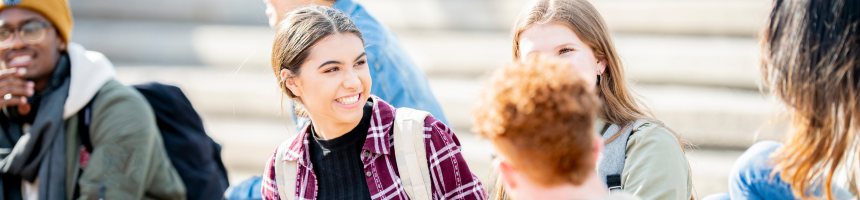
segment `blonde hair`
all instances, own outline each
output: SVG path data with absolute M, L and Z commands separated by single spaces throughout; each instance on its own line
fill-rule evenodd
M 288 13 L 285 19 L 277 25 L 272 51 L 272 68 L 283 93 L 296 102 L 295 109 L 296 115 L 303 117 L 308 117 L 307 111 L 303 107 L 301 98 L 292 93 L 284 84 L 287 79 L 299 76 L 301 69 L 301 65 L 306 61 L 310 54 L 310 48 L 320 40 L 328 36 L 341 33 L 349 33 L 354 34 L 360 38 L 363 44 L 362 34 L 349 18 L 344 14 L 332 8 L 323 6 L 310 6 L 296 9 Z M 291 71 L 291 77 L 280 77 L 280 71 L 284 69 Z
M 472 131 L 489 139 L 510 162 L 529 179 L 539 185 L 551 186 L 563 183 L 581 185 L 595 169 L 594 139 L 593 126 L 600 102 L 590 85 L 565 62 L 540 54 L 536 54 L 529 57 L 525 63 L 517 63 L 499 70 L 491 77 L 473 113 L 474 124 Z
M 775 166 L 774 175 L 779 172 L 782 179 L 790 184 L 794 195 L 806 199 L 812 196 L 812 191 L 823 188 L 826 199 L 833 199 L 832 189 L 833 177 L 840 168 L 845 167 L 850 184 L 848 188 L 853 195 L 858 195 L 857 175 L 860 171 L 858 166 L 860 139 L 860 103 L 860 53 L 857 49 L 860 45 L 860 3 L 850 0 L 833 0 L 821 1 L 799 0 L 776 0 L 761 39 L 763 80 L 773 95 L 787 105 L 787 114 L 791 121 L 791 131 L 786 135 L 785 146 L 772 154 Z
M 536 24 L 543 24 L 553 22 L 563 24 L 572 29 L 584 43 L 590 46 L 596 57 L 606 63 L 606 70 L 600 77 L 597 88 L 599 97 L 604 103 L 597 116 L 609 123 L 628 128 L 638 119 L 649 119 L 654 120 L 653 114 L 635 97 L 633 92 L 629 90 L 625 77 L 624 68 L 616 51 L 609 32 L 602 17 L 588 1 L 582 0 L 536 0 L 520 14 L 513 30 L 513 58 L 518 61 L 522 55 L 519 46 L 520 35 L 527 29 Z M 617 138 L 618 133 L 605 142 L 607 143 Z

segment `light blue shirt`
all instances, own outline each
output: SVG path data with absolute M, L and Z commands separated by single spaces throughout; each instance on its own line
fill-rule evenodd
M 337 0 L 333 7 L 349 16 L 349 17 L 361 32 L 363 36 L 372 80 L 371 94 L 376 95 L 396 108 L 406 107 L 430 112 L 435 117 L 447 125 L 450 125 L 431 90 L 424 74 L 406 52 L 397 38 L 389 29 L 367 13 L 363 6 L 350 0 Z

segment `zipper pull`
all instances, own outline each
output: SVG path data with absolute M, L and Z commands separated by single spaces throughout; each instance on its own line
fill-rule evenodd
M 105 189 L 106 189 L 104 184 L 103 183 L 100 187 L 99 192 L 99 200 L 104 200 L 105 193 Z

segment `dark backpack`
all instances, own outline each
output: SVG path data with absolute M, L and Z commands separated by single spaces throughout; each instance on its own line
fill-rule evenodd
M 153 109 L 158 127 L 163 138 L 165 148 L 172 164 L 179 174 L 186 188 L 187 200 L 209 200 L 222 199 L 225 191 L 229 185 L 226 170 L 221 159 L 221 146 L 210 138 L 206 133 L 201 119 L 179 87 L 152 82 L 132 86 L 144 96 Z M 81 140 L 87 151 L 92 152 L 93 147 L 89 135 L 89 117 L 92 101 L 81 111 L 87 113 L 79 115 L 81 119 Z

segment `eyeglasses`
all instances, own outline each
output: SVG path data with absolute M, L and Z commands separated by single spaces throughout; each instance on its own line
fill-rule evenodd
M 46 28 L 50 25 L 48 22 L 38 21 L 32 21 L 25 24 L 19 27 L 0 27 L 0 47 L 5 48 L 10 47 L 13 43 L 16 31 L 18 33 L 17 35 L 26 43 L 31 45 L 39 43 L 43 41 L 45 37 L 46 33 Z

